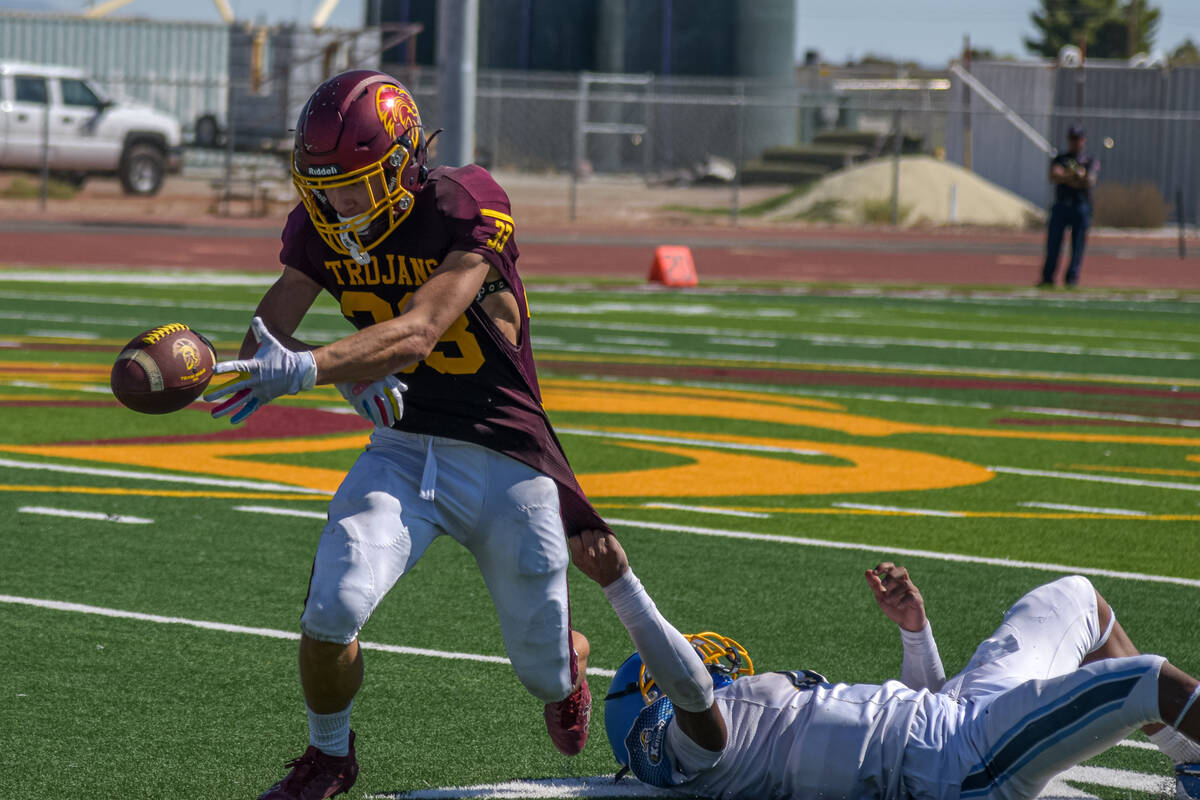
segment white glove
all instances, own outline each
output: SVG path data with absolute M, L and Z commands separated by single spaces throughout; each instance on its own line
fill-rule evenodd
M 267 329 L 262 319 L 256 315 L 251 322 L 251 330 L 260 345 L 253 358 L 220 362 L 213 367 L 214 374 L 237 373 L 237 377 L 203 396 L 206 402 L 212 402 L 227 395 L 232 395 L 212 411 L 212 417 L 218 418 L 232 413 L 231 423 L 240 423 L 259 408 L 279 396 L 313 388 L 317 373 L 315 358 L 310 351 L 293 352 L 282 345 Z
M 402 392 L 407 391 L 407 386 L 393 375 L 389 375 L 382 379 L 372 382 L 344 382 L 335 384 L 337 388 L 358 414 L 377 427 L 389 428 L 403 416 L 403 397 Z

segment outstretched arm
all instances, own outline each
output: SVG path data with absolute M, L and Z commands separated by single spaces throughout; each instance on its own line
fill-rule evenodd
M 375 380 L 398 371 L 428 357 L 441 337 L 475 299 L 491 265 L 482 256 L 475 252 L 451 251 L 429 278 L 413 295 L 407 307 L 396 317 L 367 327 L 314 351 L 317 368 L 316 383 L 320 384 L 347 381 Z
M 866 579 L 875 596 L 876 602 L 885 615 L 899 626 L 904 650 L 900 680 L 910 688 L 937 691 L 944 685 L 946 678 L 944 668 L 926 615 L 922 596 L 905 569 L 890 562 L 883 562 L 874 569 L 866 571 Z
M 568 538 L 574 564 L 586 575 L 600 584 L 621 621 L 628 631 L 648 671 L 674 704 L 680 731 L 706 751 L 722 751 L 726 742 L 726 726 L 720 711 L 714 703 L 712 678 L 692 646 L 660 613 L 630 568 L 622 547 L 612 534 L 602 531 L 583 531 L 580 535 Z

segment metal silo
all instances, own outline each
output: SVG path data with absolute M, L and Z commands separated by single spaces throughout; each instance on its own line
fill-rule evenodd
M 756 154 L 771 146 L 795 144 L 797 137 L 797 118 L 795 108 L 795 30 L 796 16 L 794 0 L 737 0 L 737 74 L 753 82 L 756 88 L 751 93 L 753 101 L 747 108 L 743 126 L 743 147 L 746 154 Z

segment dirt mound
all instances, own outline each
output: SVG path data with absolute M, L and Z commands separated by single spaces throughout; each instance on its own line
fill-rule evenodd
M 899 216 L 901 225 L 974 225 L 994 227 L 1023 228 L 1038 224 L 1044 216 L 1042 210 L 1020 197 L 955 164 L 925 156 L 907 156 L 900 160 L 899 193 Z M 815 221 L 850 223 L 889 222 L 894 165 L 892 158 L 880 158 L 832 174 L 822 179 L 809 192 L 769 215 L 774 220 L 804 219 Z

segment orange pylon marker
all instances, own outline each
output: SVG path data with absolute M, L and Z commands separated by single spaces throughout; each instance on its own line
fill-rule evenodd
M 647 280 L 673 287 L 691 287 L 698 285 L 698 278 L 691 253 L 689 248 L 685 246 L 658 246 L 656 250 Z

